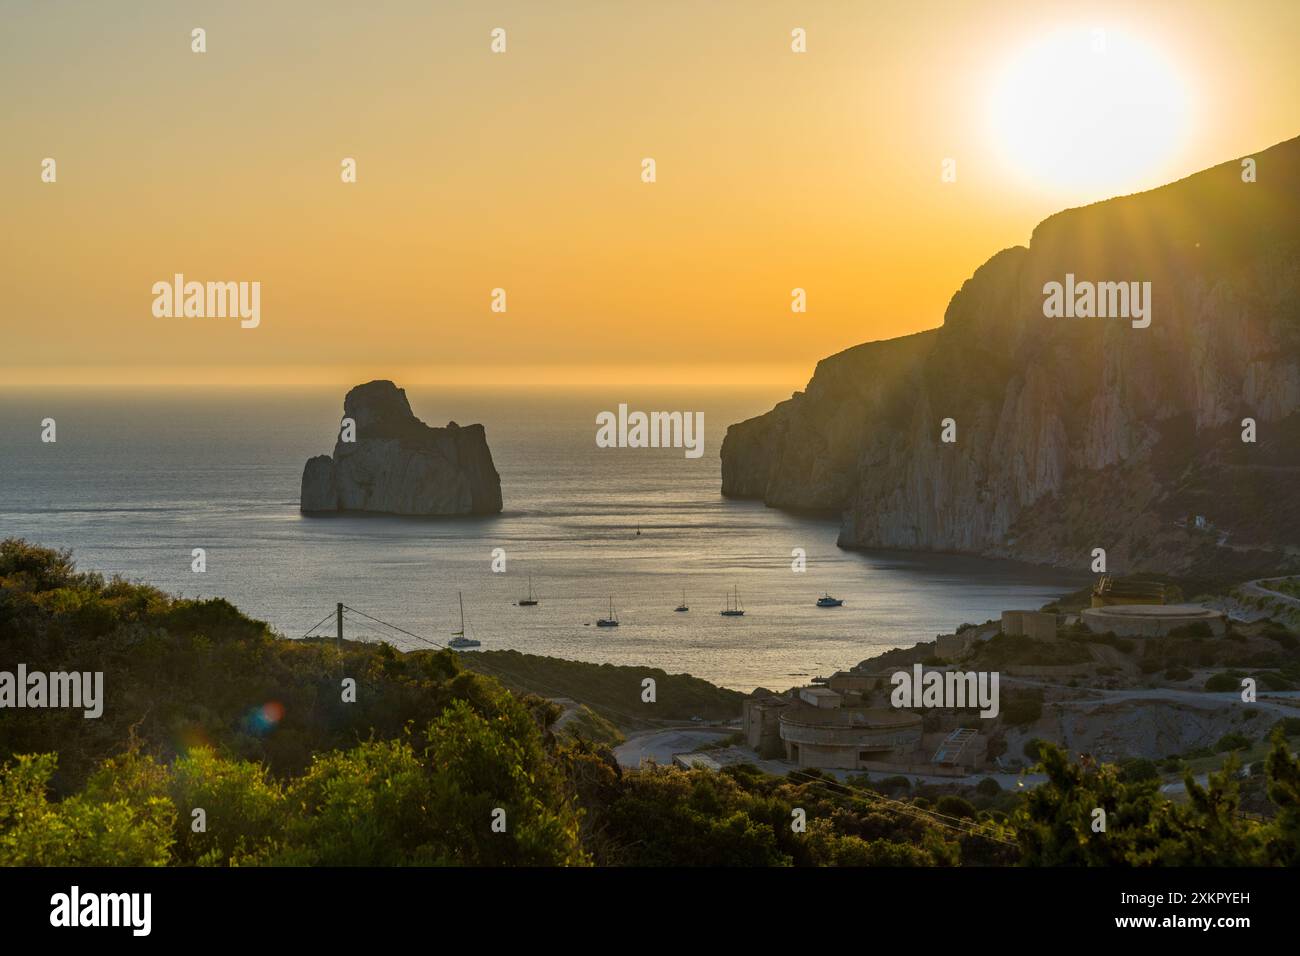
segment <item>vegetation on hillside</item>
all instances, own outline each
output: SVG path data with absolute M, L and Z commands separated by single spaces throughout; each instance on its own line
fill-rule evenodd
M 460 659 L 466 668 L 498 679 L 511 690 L 578 699 L 588 707 L 623 730 L 643 728 L 664 720 L 688 720 L 694 717 L 710 720 L 733 719 L 740 711 L 745 694 L 718 687 L 704 680 L 684 674 L 671 675 L 656 667 L 635 667 L 588 663 L 521 653 L 513 650 L 479 652 L 465 655 Z M 646 678 L 655 679 L 655 702 L 651 704 L 642 702 L 642 681 Z
M 774 778 L 744 764 L 719 773 L 671 768 L 622 771 L 606 745 L 576 732 L 554 733 L 558 706 L 467 670 L 448 652 L 400 653 L 386 646 L 283 640 L 224 601 L 180 601 L 151 588 L 77 572 L 68 556 L 11 540 L 0 543 L 0 649 L 4 660 L 43 670 L 104 671 L 106 701 L 102 718 L 88 720 L 78 711 L 47 709 L 8 713 L 0 724 L 0 865 L 888 865 L 1295 864 L 1300 843 L 1300 768 L 1278 730 L 1258 781 L 1268 799 L 1266 814 L 1241 814 L 1240 782 L 1229 772 L 1215 774 L 1203 789 L 1187 778 L 1189 801 L 1177 805 L 1160 794 L 1155 776 L 1139 767 L 1082 766 L 1046 742 L 1034 747 L 1050 782 L 1027 793 L 1003 791 L 990 780 L 959 794 L 914 790 L 904 778 L 841 782 L 809 770 Z M 340 685 L 347 675 L 357 680 L 357 703 L 342 703 Z M 1106 810 L 1106 831 L 1092 829 L 1097 808 Z

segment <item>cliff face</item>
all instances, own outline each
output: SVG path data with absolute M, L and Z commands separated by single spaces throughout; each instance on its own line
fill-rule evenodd
M 1059 213 L 1035 228 L 1029 246 L 1003 250 L 978 269 L 952 298 L 939 330 L 855 347 L 820 363 L 807 389 L 763 416 L 731 427 L 722 448 L 723 493 L 785 507 L 840 511 L 843 546 L 977 552 L 1086 569 L 1092 547 L 1106 547 L 1111 569 L 1187 571 L 1240 546 L 1275 554 L 1300 542 L 1300 506 L 1291 506 L 1300 467 L 1300 239 L 1300 145 L 1298 138 L 1257 154 L 1258 182 L 1242 183 L 1240 161 L 1225 163 L 1160 189 Z M 1064 281 L 1068 273 L 1084 282 L 1151 282 L 1151 325 L 1136 329 L 1127 318 L 1045 318 L 1043 284 Z M 1210 538 L 1174 526 L 1188 511 L 1203 514 L 1221 529 Z M 1258 422 L 1258 443 L 1241 443 L 1241 419 Z M 940 441 L 944 418 L 957 421 L 956 443 Z
M 344 417 L 355 420 L 355 441 L 345 441 L 342 431 L 332 454 L 309 458 L 303 473 L 300 504 L 302 512 L 362 511 L 409 515 L 451 515 L 499 513 L 502 507 L 500 485 L 482 425 L 462 427 L 451 421 L 446 428 L 429 427 L 413 415 L 403 389 L 381 379 L 350 389 L 344 401 Z

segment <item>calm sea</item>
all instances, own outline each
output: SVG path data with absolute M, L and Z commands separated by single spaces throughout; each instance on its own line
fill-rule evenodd
M 443 643 L 458 626 L 457 593 L 462 591 L 471 631 L 484 647 L 685 672 L 737 689 L 781 688 L 858 662 L 886 648 L 914 643 L 1017 607 L 1035 607 L 1082 582 L 1064 573 L 978 558 L 841 551 L 835 546 L 836 524 L 721 498 L 719 448 L 727 425 L 767 410 L 788 390 L 595 387 L 584 389 L 407 389 L 415 413 L 429 424 L 482 422 L 502 481 L 505 512 L 493 518 L 416 519 L 378 516 L 302 517 L 298 510 L 299 481 L 307 457 L 332 451 L 344 388 L 114 389 L 0 390 L 0 534 L 73 550 L 80 566 L 192 596 L 223 596 L 291 638 L 300 637 L 340 602 Z M 594 416 L 622 402 L 634 409 L 704 411 L 707 441 L 703 458 L 689 459 L 679 450 L 599 449 Z M 348 625 L 347 637 L 384 637 L 405 648 L 421 644 L 380 627 Z M 734 587 L 747 614 L 734 619 L 718 614 Z M 57 421 L 57 443 L 40 442 L 40 422 L 49 416 Z M 818 609 L 813 602 L 825 590 L 846 601 L 842 608 Z M 517 607 L 531 573 L 540 606 Z M 596 629 L 612 597 L 622 625 Z M 207 573 L 191 572 L 191 549 L 207 549 Z M 793 548 L 807 551 L 807 572 L 791 571 Z M 506 573 L 491 570 L 496 548 L 506 550 Z M 690 612 L 674 612 L 684 592 Z

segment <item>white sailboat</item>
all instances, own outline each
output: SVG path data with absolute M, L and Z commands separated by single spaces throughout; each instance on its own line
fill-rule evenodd
M 740 606 L 738 595 L 738 587 L 735 591 L 734 603 L 730 594 L 727 598 L 727 607 L 719 613 L 723 616 L 743 616 L 745 612 Z
M 536 606 L 539 602 L 534 596 L 531 583 L 531 573 L 528 577 L 528 594 L 527 598 L 518 600 L 517 604 L 520 606 Z
M 606 618 L 599 618 L 595 624 L 599 627 L 615 627 L 619 626 L 619 621 L 613 603 L 611 595 L 609 607 L 609 616 Z
M 463 605 L 463 594 L 458 591 L 458 599 L 460 607 L 460 629 L 453 636 L 448 646 L 455 649 L 461 649 L 481 646 L 481 642 L 472 638 L 466 637 L 465 632 L 465 621 Z

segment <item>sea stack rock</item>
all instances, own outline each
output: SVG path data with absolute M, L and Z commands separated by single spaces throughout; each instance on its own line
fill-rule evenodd
M 430 427 L 414 416 L 404 391 L 388 380 L 377 380 L 350 389 L 344 401 L 344 417 L 355 421 L 355 441 L 345 441 L 346 433 L 341 430 L 332 455 L 321 455 L 308 459 L 302 476 L 300 507 L 303 513 L 351 511 L 409 515 L 498 514 L 502 508 L 500 484 L 482 424 L 462 427 L 451 421 L 445 428 Z

